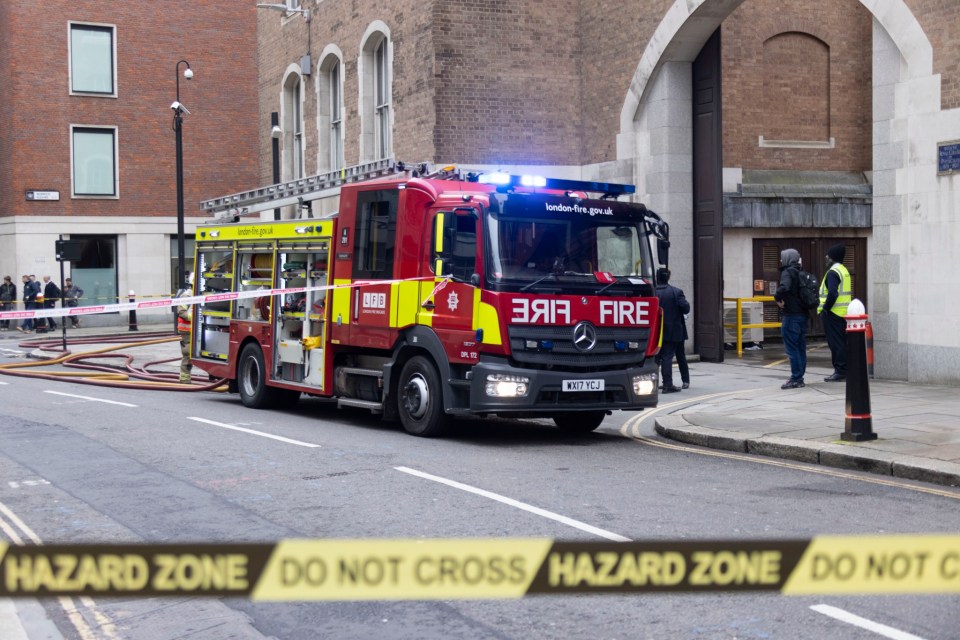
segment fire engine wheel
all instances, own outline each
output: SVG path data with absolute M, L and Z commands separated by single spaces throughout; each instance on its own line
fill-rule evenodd
M 606 411 L 588 411 L 584 412 L 572 412 L 553 415 L 553 420 L 558 428 L 565 433 L 588 433 L 597 429 L 604 419 L 606 415 Z
M 428 359 L 422 356 L 415 356 L 408 361 L 403 368 L 399 383 L 398 405 L 400 420 L 405 430 L 410 434 L 425 437 L 435 437 L 441 435 L 449 425 L 449 417 L 444 412 L 440 378 L 436 369 Z
M 256 343 L 250 343 L 243 348 L 238 363 L 237 379 L 239 394 L 244 405 L 251 408 L 262 409 L 275 407 L 280 397 L 278 390 L 266 385 L 266 377 L 267 373 L 261 348 Z

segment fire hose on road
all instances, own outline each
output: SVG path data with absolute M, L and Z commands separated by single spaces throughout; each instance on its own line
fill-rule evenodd
M 82 345 L 112 343 L 117 345 L 75 353 L 63 349 L 61 339 L 33 339 L 17 343 L 20 347 L 31 348 L 56 355 L 27 362 L 0 364 L 0 374 L 109 387 L 188 392 L 209 391 L 226 391 L 226 381 L 222 379 L 200 381 L 195 375 L 190 384 L 179 383 L 179 373 L 157 371 L 150 368 L 169 362 L 179 361 L 180 357 L 151 361 L 139 367 L 134 365 L 134 356 L 116 351 L 124 349 L 178 341 L 178 337 L 167 332 L 146 333 L 133 337 L 126 334 L 90 336 L 71 340 L 70 345 Z M 48 368 L 54 366 L 80 369 L 84 371 L 37 371 L 38 368 Z M 104 359 L 122 360 L 121 364 L 115 365 L 89 362 Z

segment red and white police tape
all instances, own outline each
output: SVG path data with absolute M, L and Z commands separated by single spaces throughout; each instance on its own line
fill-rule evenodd
M 47 308 L 0 312 L 0 320 L 18 320 L 80 316 L 138 310 L 164 308 L 264 297 L 286 295 L 343 288 L 350 288 L 367 284 L 388 285 L 404 282 L 434 280 L 436 276 L 396 280 L 356 281 L 342 285 L 326 285 L 320 286 L 267 289 L 239 292 L 232 292 L 204 295 L 165 298 L 105 305 L 58 308 Z M 449 277 L 442 280 L 426 298 L 431 297 L 449 281 Z

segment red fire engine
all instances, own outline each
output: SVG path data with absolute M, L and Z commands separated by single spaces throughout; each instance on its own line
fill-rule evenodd
M 429 175 L 424 168 L 381 163 L 371 168 L 377 178 L 365 180 L 361 171 L 335 173 L 203 202 L 202 209 L 233 221 L 197 228 L 195 294 L 224 293 L 219 301 L 195 306 L 192 341 L 193 364 L 215 376 L 226 378 L 247 407 L 264 408 L 295 402 L 302 394 L 337 398 L 339 406 L 363 407 L 400 421 L 409 433 L 421 436 L 439 436 L 455 416 L 464 414 L 551 418 L 560 429 L 571 432 L 592 432 L 612 410 L 636 410 L 657 405 L 658 374 L 654 359 L 660 344 L 660 314 L 654 290 L 654 239 L 660 261 L 667 262 L 668 226 L 641 204 L 619 201 L 633 186 L 499 174 L 465 174 L 450 168 Z M 329 217 L 242 223 L 239 216 L 297 203 L 303 206 L 332 191 L 339 196 L 339 212 Z

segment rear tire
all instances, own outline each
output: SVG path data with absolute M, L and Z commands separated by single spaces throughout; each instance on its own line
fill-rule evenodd
M 606 416 L 606 411 L 587 411 L 585 412 L 572 412 L 554 415 L 553 420 L 558 428 L 564 433 L 577 434 L 582 434 L 591 432 L 597 429 L 601 424 Z
M 414 356 L 403 366 L 399 382 L 397 402 L 400 420 L 405 430 L 410 434 L 423 437 L 438 437 L 449 427 L 450 419 L 444 412 L 440 377 L 432 362 L 424 356 Z
M 237 381 L 239 393 L 243 404 L 249 408 L 266 409 L 275 407 L 280 397 L 277 389 L 266 385 L 267 371 L 265 365 L 262 351 L 259 345 L 255 343 L 249 343 L 242 349 L 237 368 Z

